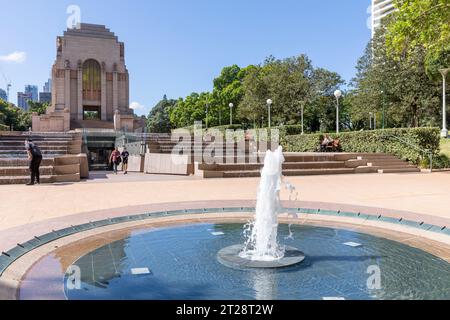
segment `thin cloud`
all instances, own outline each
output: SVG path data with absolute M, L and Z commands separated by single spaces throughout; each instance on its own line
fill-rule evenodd
M 145 109 L 145 106 L 137 102 L 133 102 L 130 104 L 130 108 L 134 110 L 140 110 Z
M 17 51 L 10 54 L 2 56 L 0 56 L 0 61 L 7 62 L 17 63 L 21 63 L 25 62 L 26 58 L 27 57 L 25 52 L 19 52 Z

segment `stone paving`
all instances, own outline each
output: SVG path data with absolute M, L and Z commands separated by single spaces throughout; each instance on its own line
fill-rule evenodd
M 116 176 L 107 174 L 105 179 L 96 179 L 74 184 L 68 183 L 35 186 L 15 185 L 0 186 L 0 231 L 24 225 L 86 212 L 162 203 L 219 200 L 255 200 L 258 178 L 233 179 L 216 179 L 200 180 L 194 177 L 160 176 L 137 174 L 124 175 L 120 174 Z M 366 206 L 392 210 L 401 210 L 450 219 L 450 171 L 430 174 L 423 173 L 413 174 L 387 174 L 293 177 L 288 179 L 299 190 L 299 200 L 306 201 L 327 202 L 345 205 Z M 284 201 L 290 197 L 287 191 L 283 189 L 281 196 Z

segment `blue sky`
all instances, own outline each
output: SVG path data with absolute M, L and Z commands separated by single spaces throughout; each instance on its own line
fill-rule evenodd
M 136 110 L 136 114 L 145 114 L 166 94 L 172 98 L 182 97 L 194 92 L 211 90 L 213 78 L 217 76 L 224 66 L 236 64 L 242 67 L 262 62 L 267 55 L 283 58 L 305 53 L 311 58 L 315 66 L 324 67 L 339 73 L 348 81 L 355 75 L 355 65 L 370 38 L 370 31 L 367 26 L 369 0 L 161 0 L 103 0 L 87 1 L 43 0 L 39 1 L 19 0 L 10 1 L 0 0 L 1 15 L 0 30 L 0 69 L 12 82 L 11 101 L 16 103 L 17 91 L 23 91 L 25 84 L 37 84 L 40 90 L 50 75 L 50 70 L 55 58 L 55 39 L 66 29 L 67 7 L 72 4 L 80 6 L 82 22 L 104 24 L 113 31 L 126 46 L 126 63 L 130 73 L 130 100 L 145 107 Z M 15 52 L 24 52 L 26 57 L 16 56 L 5 62 L 5 57 Z M 0 74 L 0 88 L 6 88 L 5 82 Z

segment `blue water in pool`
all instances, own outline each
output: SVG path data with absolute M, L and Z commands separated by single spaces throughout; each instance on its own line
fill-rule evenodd
M 308 226 L 291 226 L 295 239 L 286 239 L 289 234 L 288 225 L 279 225 L 279 242 L 300 249 L 308 257 L 300 265 L 284 269 L 258 270 L 240 270 L 227 268 L 219 263 L 216 258 L 217 252 L 224 247 L 244 242 L 242 224 L 198 224 L 186 226 L 134 231 L 126 238 L 107 245 L 85 255 L 74 263 L 81 269 L 81 290 L 69 289 L 65 280 L 65 293 L 68 299 L 150 299 L 161 300 L 184 299 L 223 299 L 227 300 L 260 299 L 322 299 L 326 298 L 363 299 L 450 299 L 450 264 L 428 253 L 397 242 L 350 231 Z M 147 268 L 151 273 L 136 275 L 131 270 Z M 354 242 L 362 245 L 353 248 L 343 243 Z

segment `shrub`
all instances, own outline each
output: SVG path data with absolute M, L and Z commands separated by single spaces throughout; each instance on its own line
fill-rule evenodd
M 344 132 L 338 135 L 334 134 L 328 134 L 332 138 L 340 138 L 343 152 L 380 153 L 386 153 L 395 155 L 405 160 L 418 164 L 428 156 L 420 150 L 431 151 L 436 157 L 439 153 L 440 133 L 439 128 L 406 128 L 402 129 L 391 129 L 353 132 Z M 295 135 L 281 135 L 280 141 L 286 152 L 316 152 L 322 133 L 315 134 Z
M 433 158 L 433 168 L 436 169 L 441 169 L 450 168 L 450 159 L 447 155 L 440 153 L 442 154 L 436 155 Z M 421 167 L 425 168 L 429 168 L 430 164 L 429 158 L 426 157 L 421 160 L 420 165 Z

